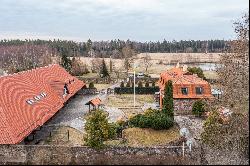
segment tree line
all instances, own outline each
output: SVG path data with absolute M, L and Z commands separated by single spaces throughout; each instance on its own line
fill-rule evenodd
M 61 54 L 66 50 L 69 56 L 75 56 L 92 57 L 107 58 L 111 56 L 114 58 L 124 58 L 124 55 L 121 50 L 125 47 L 129 47 L 134 50 L 138 53 L 147 53 L 145 52 L 154 53 L 160 52 L 165 53 L 214 53 L 212 52 L 220 53 L 225 51 L 229 46 L 230 41 L 222 40 L 191 40 L 169 41 L 163 40 L 161 43 L 160 41 L 156 42 L 140 42 L 127 40 L 127 41 L 122 40 L 100 41 L 93 41 L 89 40 L 85 42 L 78 42 L 63 40 L 31 40 L 10 40 L 4 39 L 0 41 L 0 47 L 3 47 L 7 49 L 11 46 L 35 45 L 39 45 L 48 46 L 52 51 L 52 55 Z

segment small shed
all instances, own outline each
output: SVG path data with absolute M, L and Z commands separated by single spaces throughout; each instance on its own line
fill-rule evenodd
M 94 110 L 99 109 L 99 108 L 102 104 L 101 103 L 101 99 L 100 98 L 97 98 L 93 99 L 86 103 L 85 105 L 89 105 L 89 111 L 91 111 L 91 105 L 93 109 Z

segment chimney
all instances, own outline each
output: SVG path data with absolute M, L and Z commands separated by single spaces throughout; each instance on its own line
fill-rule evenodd
M 183 67 L 183 71 L 186 72 L 188 67 L 186 66 L 188 65 L 184 65 Z

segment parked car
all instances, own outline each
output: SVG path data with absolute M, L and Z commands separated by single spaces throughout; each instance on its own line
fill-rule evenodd
M 139 78 L 144 78 L 144 74 L 145 73 L 139 72 L 137 76 Z

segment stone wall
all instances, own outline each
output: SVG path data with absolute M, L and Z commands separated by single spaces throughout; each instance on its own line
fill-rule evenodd
M 174 109 L 176 113 L 181 114 L 190 114 L 192 110 L 192 106 L 195 101 L 197 101 L 197 99 L 174 99 Z
M 180 165 L 189 164 L 200 164 L 199 151 L 194 150 L 190 153 L 189 149 L 185 148 L 185 157 L 182 156 L 182 147 L 159 147 L 149 148 L 141 147 L 143 148 L 120 147 L 110 147 L 100 150 L 95 150 L 91 148 L 87 147 L 78 147 L 56 146 L 42 146 L 38 145 L 34 146 L 10 145 L 0 145 L 0 164 L 78 164 L 85 165 L 102 164 L 109 165 L 113 164 L 117 165 L 130 164 L 140 164 L 144 165 L 149 164 L 155 164 L 153 165 L 162 164 L 171 165 L 176 164 Z

